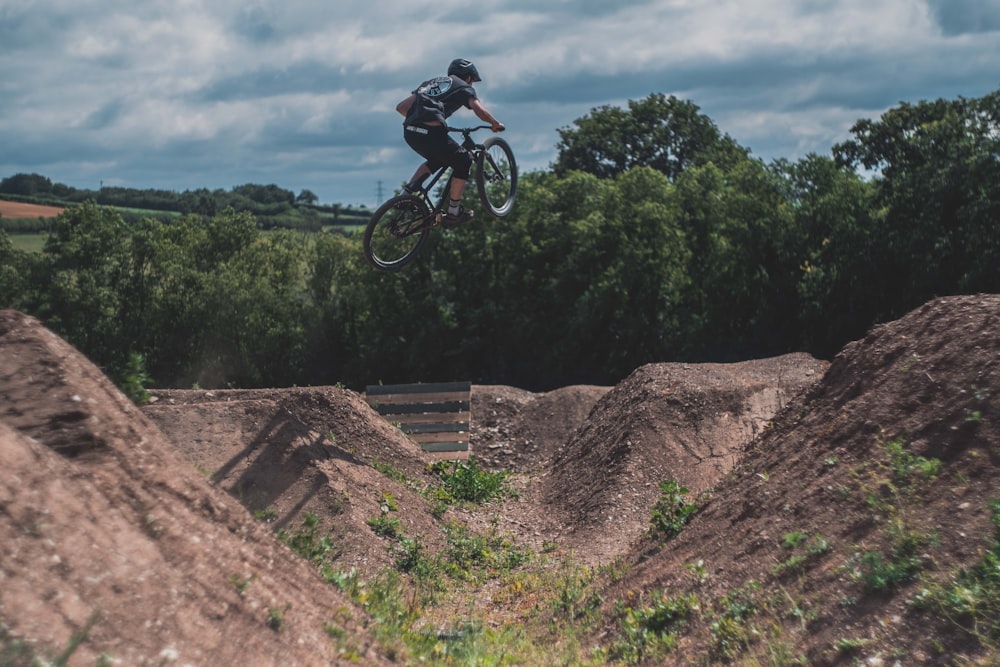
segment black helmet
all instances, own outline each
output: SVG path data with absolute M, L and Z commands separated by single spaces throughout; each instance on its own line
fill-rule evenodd
M 471 75 L 473 82 L 480 82 L 482 80 L 475 65 L 471 61 L 460 58 L 452 61 L 449 66 L 447 73 L 463 79 Z

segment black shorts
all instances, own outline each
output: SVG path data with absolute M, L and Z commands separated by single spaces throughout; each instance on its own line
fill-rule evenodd
M 460 179 L 468 179 L 471 172 L 472 158 L 468 151 L 450 137 L 445 126 L 433 126 L 405 125 L 404 130 L 404 138 L 406 142 L 413 150 L 426 159 L 428 166 L 432 172 L 444 166 L 450 166 L 453 171 L 453 176 Z

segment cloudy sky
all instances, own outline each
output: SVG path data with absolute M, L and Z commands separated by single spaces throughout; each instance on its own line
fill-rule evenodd
M 548 168 L 555 156 L 558 132 L 600 105 L 623 105 L 656 92 L 691 100 L 723 130 L 760 159 L 797 159 L 811 152 L 827 154 L 859 118 L 874 118 L 903 101 L 980 96 L 1000 88 L 1000 0 L 311 0 L 0 0 L 0 177 L 31 171 L 76 187 L 96 189 L 102 184 L 181 191 L 203 187 L 228 189 L 246 183 L 276 184 L 297 193 L 309 188 L 322 202 L 374 206 L 409 176 L 419 159 L 405 146 L 395 104 L 424 79 L 443 73 L 452 57 L 472 58 L 481 71 L 480 97 L 508 127 L 507 135 L 524 171 Z M 460 111 L 452 120 L 473 123 L 472 113 Z

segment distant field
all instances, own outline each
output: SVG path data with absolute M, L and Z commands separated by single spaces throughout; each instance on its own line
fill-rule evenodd
M 14 248 L 19 250 L 31 252 L 41 252 L 48 237 L 47 233 L 11 233 L 9 237 Z
M 53 218 L 62 212 L 64 208 L 0 200 L 0 216 L 7 219 L 18 219 Z

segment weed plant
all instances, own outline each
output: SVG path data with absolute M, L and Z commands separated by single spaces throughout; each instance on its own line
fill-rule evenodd
M 630 664 L 654 660 L 676 649 L 679 641 L 678 632 L 679 628 L 700 605 L 696 596 L 692 594 L 673 597 L 669 597 L 662 591 L 655 591 L 650 595 L 648 604 L 637 603 L 633 606 L 617 605 L 616 614 L 618 618 L 619 635 L 611 644 L 607 654 L 609 658 Z
M 991 520 L 995 531 L 990 549 L 984 552 L 979 562 L 968 568 L 962 568 L 948 581 L 943 584 L 930 584 L 915 597 L 914 604 L 917 608 L 928 611 L 961 628 L 985 646 L 997 651 L 1000 640 L 1000 498 L 990 502 Z
M 454 502 L 467 502 L 479 505 L 515 495 L 507 480 L 509 473 L 505 472 L 494 473 L 481 469 L 473 456 L 466 461 L 440 461 L 431 465 L 430 470 L 441 479 L 444 493 L 442 498 Z
M 283 529 L 278 531 L 277 537 L 286 544 L 294 551 L 311 562 L 318 563 L 325 561 L 327 557 L 333 549 L 333 539 L 331 533 L 321 534 L 319 523 L 319 518 L 315 513 L 307 512 L 303 515 L 303 523 L 297 530 L 290 532 Z
M 660 532 L 668 539 L 677 536 L 698 510 L 697 505 L 686 501 L 685 496 L 690 491 L 672 478 L 659 484 L 661 495 L 653 507 L 651 523 L 654 530 Z

